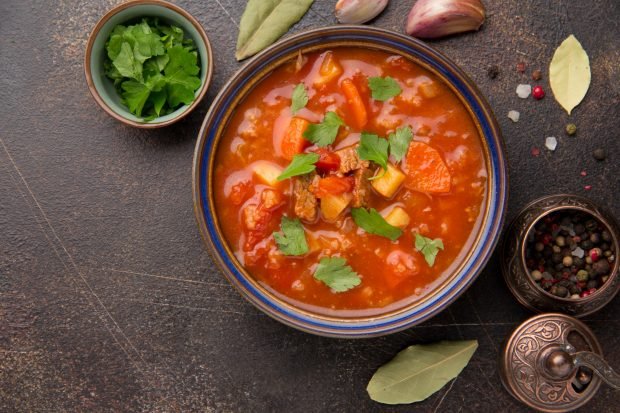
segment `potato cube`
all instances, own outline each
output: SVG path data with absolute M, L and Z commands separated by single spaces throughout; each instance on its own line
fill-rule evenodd
M 419 90 L 423 97 L 428 98 L 428 99 L 436 97 L 440 92 L 440 90 L 438 86 L 435 82 L 424 82 L 426 83 L 422 83 L 419 87 Z
M 335 221 L 338 217 L 347 207 L 350 203 L 352 199 L 352 193 L 344 193 L 339 195 L 332 195 L 330 194 L 323 197 L 321 199 L 320 205 L 323 218 L 327 221 Z
M 404 180 L 405 176 L 399 169 L 390 163 L 388 163 L 388 167 L 384 174 L 382 170 L 378 171 L 379 178 L 374 179 L 371 184 L 376 191 L 382 195 L 387 198 L 391 198 L 397 191 Z
M 410 223 L 410 218 L 406 211 L 402 207 L 396 206 L 385 216 L 385 220 L 391 225 L 403 229 Z
M 254 173 L 258 178 L 262 182 L 267 185 L 272 186 L 277 186 L 279 182 L 277 179 L 277 177 L 282 174 L 283 168 L 276 164 L 271 162 L 265 161 L 258 161 L 253 164 L 252 169 Z

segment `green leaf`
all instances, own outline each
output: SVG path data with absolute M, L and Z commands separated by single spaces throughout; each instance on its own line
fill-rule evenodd
M 190 52 L 179 46 L 173 46 L 168 51 L 169 61 L 165 67 L 164 72 L 167 75 L 177 72 L 180 68 L 189 75 L 196 76 L 201 71 L 197 63 L 197 54 L 194 52 Z
M 552 59 L 549 70 L 549 81 L 556 100 L 567 112 L 570 116 L 572 110 L 583 100 L 589 88 L 591 77 L 589 58 L 579 41 L 573 35 L 569 35 L 556 50 Z
M 153 91 L 149 97 L 149 99 L 153 105 L 153 107 L 154 111 L 157 116 L 160 116 L 163 107 L 166 102 L 167 98 L 167 94 L 165 89 L 158 91 L 154 92 Z
M 151 90 L 143 83 L 133 80 L 126 80 L 121 85 L 123 91 L 122 96 L 130 111 L 140 118 L 143 108 L 151 92 Z
M 270 45 L 282 36 L 295 23 L 300 20 L 312 4 L 314 0 L 249 0 L 241 18 L 238 38 L 236 48 L 236 56 L 237 60 L 241 60 L 253 55 Z
M 273 235 L 279 249 L 283 254 L 297 256 L 306 254 L 309 250 L 305 235 L 304 229 L 299 219 L 290 219 L 284 216 L 281 218 L 281 233 L 274 232 Z
M 176 72 L 170 74 L 166 74 L 165 78 L 167 82 L 167 100 L 168 104 L 171 108 L 175 108 L 182 103 L 185 104 L 190 104 L 194 99 L 194 91 L 200 87 L 201 83 L 200 79 L 198 77 L 187 74 L 183 69 L 179 67 Z
M 415 237 L 415 247 L 419 252 L 423 254 L 427 264 L 431 267 L 434 265 L 436 257 L 439 251 L 444 249 L 443 241 L 439 238 L 435 239 L 434 240 L 423 236 L 416 232 Z
M 294 176 L 303 175 L 311 172 L 316 169 L 315 163 L 319 160 L 320 156 L 314 152 L 309 154 L 299 154 L 294 156 L 291 162 L 285 169 L 277 178 L 278 182 L 279 181 L 290 178 Z
M 368 80 L 368 85 L 371 90 L 373 99 L 381 101 L 385 101 L 391 98 L 400 94 L 402 90 L 400 86 L 396 80 L 390 77 L 370 77 Z
M 361 279 L 357 273 L 349 266 L 344 258 L 334 257 L 326 257 L 321 259 L 314 273 L 314 278 L 324 283 L 334 291 L 337 292 L 345 292 L 357 286 L 361 283 Z
M 369 233 L 388 238 L 393 241 L 399 238 L 403 232 L 400 228 L 395 227 L 391 225 L 373 208 L 369 210 L 362 208 L 353 208 L 351 211 L 352 216 L 356 224 L 367 232 Z
M 426 345 L 415 345 L 408 347 L 396 355 L 396 357 L 376 371 L 368 384 L 367 389 L 369 395 L 372 400 L 386 404 L 407 404 L 424 400 L 439 390 L 451 380 L 458 376 L 469 362 L 478 346 L 478 342 L 474 340 L 467 341 L 443 341 Z
M 119 53 L 113 61 L 113 64 L 121 75 L 128 78 L 138 80 L 142 80 L 142 64 L 135 57 L 132 48 L 128 42 L 123 42 Z
M 143 20 L 140 24 L 131 27 L 131 34 L 135 40 L 133 47 L 136 59 L 142 63 L 152 56 L 163 55 L 165 52 L 164 46 L 159 36 L 153 32 L 147 22 Z
M 291 109 L 293 114 L 297 114 L 295 113 L 307 105 L 309 99 L 304 85 L 303 83 L 300 83 L 293 88 L 292 99 Z
M 380 165 L 384 171 L 387 170 L 388 150 L 389 143 L 388 140 L 381 138 L 378 135 L 362 132 L 360 142 L 360 144 L 357 149 L 357 152 L 360 158 L 364 160 L 372 161 Z
M 413 137 L 412 129 L 408 126 L 406 126 L 397 129 L 396 131 L 388 136 L 390 154 L 397 162 L 401 161 L 406 154 L 410 143 Z
M 320 124 L 310 124 L 304 133 L 303 136 L 311 142 L 318 146 L 323 147 L 332 144 L 335 140 L 338 133 L 339 127 L 344 125 L 344 121 L 334 112 L 327 112 L 323 120 Z

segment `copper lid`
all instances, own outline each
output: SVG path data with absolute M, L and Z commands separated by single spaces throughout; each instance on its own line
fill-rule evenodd
M 548 313 L 532 317 L 517 327 L 505 344 L 500 361 L 500 375 L 503 383 L 508 392 L 521 402 L 534 409 L 545 412 L 564 412 L 576 409 L 584 405 L 594 396 L 601 384 L 601 379 L 588 368 L 578 367 L 570 354 L 597 354 L 602 361 L 602 352 L 599 342 L 587 326 L 575 318 L 560 313 Z

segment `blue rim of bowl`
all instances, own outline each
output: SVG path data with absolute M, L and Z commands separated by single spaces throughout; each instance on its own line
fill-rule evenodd
M 125 124 L 143 129 L 152 129 L 161 128 L 172 124 L 186 117 L 195 109 L 205 96 L 211 81 L 214 65 L 212 48 L 208 37 L 204 29 L 192 15 L 181 7 L 163 0 L 132 0 L 116 5 L 106 12 L 99 20 L 88 37 L 84 59 L 84 72 L 88 88 L 96 103 L 108 114 L 115 119 Z M 101 30 L 111 18 L 119 13 L 137 6 L 150 6 L 161 7 L 171 11 L 187 21 L 193 26 L 206 50 L 206 56 L 200 56 L 208 63 L 206 68 L 201 67 L 201 71 L 204 71 L 204 79 L 200 87 L 195 93 L 195 99 L 188 105 L 183 105 L 167 116 L 175 115 L 164 120 L 157 120 L 142 122 L 134 120 L 119 113 L 110 107 L 101 96 L 94 82 L 91 67 L 91 57 L 95 41 L 99 35 Z
M 363 26 L 335 26 L 307 31 L 287 38 L 271 46 L 253 58 L 232 77 L 214 100 L 199 133 L 194 155 L 193 172 L 194 211 L 203 240 L 228 279 L 246 299 L 270 316 L 283 323 L 303 331 L 323 336 L 357 338 L 379 336 L 403 330 L 433 317 L 464 293 L 477 277 L 490 257 L 498 241 L 505 215 L 508 190 L 508 180 L 503 141 L 499 127 L 488 104 L 474 84 L 455 64 L 424 43 L 412 38 L 388 30 Z M 295 306 L 279 298 L 256 282 L 237 261 L 222 236 L 213 203 L 212 182 L 210 178 L 219 139 L 234 108 L 233 103 L 243 99 L 251 82 L 258 83 L 266 74 L 266 68 L 278 66 L 299 50 L 308 51 L 342 46 L 371 47 L 413 57 L 416 62 L 429 69 L 445 81 L 467 107 L 480 132 L 489 172 L 486 212 L 473 247 L 456 274 L 422 300 L 384 315 L 358 318 L 338 318 L 310 312 Z

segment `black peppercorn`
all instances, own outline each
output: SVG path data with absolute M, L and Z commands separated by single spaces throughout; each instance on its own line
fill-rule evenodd
M 598 161 L 602 161 L 606 159 L 606 153 L 604 149 L 600 148 L 593 150 L 593 157 Z

